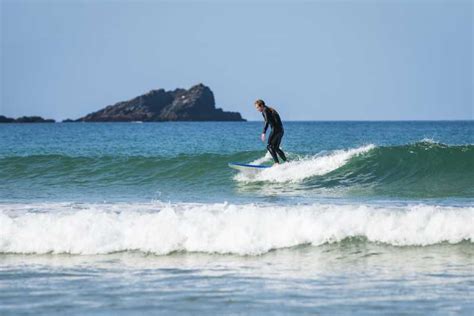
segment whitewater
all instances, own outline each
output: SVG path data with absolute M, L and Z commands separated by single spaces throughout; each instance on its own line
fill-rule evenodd
M 345 150 L 338 150 L 328 153 L 322 153 L 318 155 L 307 157 L 298 157 L 297 160 L 275 166 L 269 169 L 265 169 L 258 172 L 241 172 L 234 177 L 238 181 L 246 182 L 257 181 L 282 182 L 299 182 L 305 179 L 326 174 L 343 166 L 349 159 L 362 153 L 365 153 L 376 147 L 372 144 L 357 148 Z M 250 163 L 258 165 L 271 160 L 271 156 L 267 153 L 264 157 L 257 159 Z
M 151 204 L 71 204 L 3 205 L 0 215 L 0 253 L 46 254 L 104 254 L 125 251 L 136 251 L 164 255 L 179 251 L 247 255 L 260 255 L 272 250 L 303 245 L 317 246 L 327 243 L 336 243 L 352 238 L 361 238 L 367 241 L 397 246 L 427 246 L 445 242 L 452 244 L 463 242 L 474 242 L 474 207 L 445 207 L 422 205 L 399 207 L 385 207 L 366 205 L 327 205 L 323 204 L 286 206 L 246 204 L 242 205 L 220 204 L 173 204 L 155 203 Z

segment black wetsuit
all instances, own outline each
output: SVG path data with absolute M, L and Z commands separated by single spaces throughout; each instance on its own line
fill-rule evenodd
M 280 148 L 281 140 L 284 134 L 283 124 L 277 111 L 270 107 L 265 106 L 262 114 L 265 120 L 265 126 L 264 124 L 263 134 L 265 134 L 267 130 L 269 125 L 271 126 L 271 132 L 268 139 L 268 143 L 267 148 L 275 162 L 279 164 L 278 155 L 283 161 L 287 161 L 286 157 L 284 153 Z

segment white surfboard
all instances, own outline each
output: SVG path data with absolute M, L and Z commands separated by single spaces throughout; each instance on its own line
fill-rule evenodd
M 247 164 L 243 163 L 231 162 L 227 164 L 230 166 L 228 167 L 241 171 L 256 171 L 266 169 L 271 167 L 272 166 L 258 165 Z

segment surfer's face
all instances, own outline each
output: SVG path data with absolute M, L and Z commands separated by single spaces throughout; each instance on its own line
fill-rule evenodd
M 255 106 L 257 110 L 257 111 L 262 112 L 263 112 L 263 107 L 264 109 L 263 105 L 261 105 L 255 104 Z

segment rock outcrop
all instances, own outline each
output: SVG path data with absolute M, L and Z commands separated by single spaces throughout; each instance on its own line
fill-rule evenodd
M 20 117 L 16 119 L 6 117 L 2 115 L 0 115 L 0 123 L 53 123 L 56 121 L 52 119 L 45 119 L 39 116 L 26 116 Z
M 153 90 L 143 95 L 134 98 L 128 101 L 120 102 L 106 107 L 96 112 L 91 113 L 77 120 L 84 122 L 118 122 L 141 121 L 145 122 L 156 121 L 245 121 L 238 112 L 227 112 L 215 107 L 215 100 L 212 91 L 206 86 L 202 84 L 198 84 L 188 90 L 182 89 L 177 89 L 173 91 L 166 91 L 163 89 Z
M 0 115 L 0 123 L 11 123 L 15 122 L 15 119 L 7 117 L 6 116 Z

